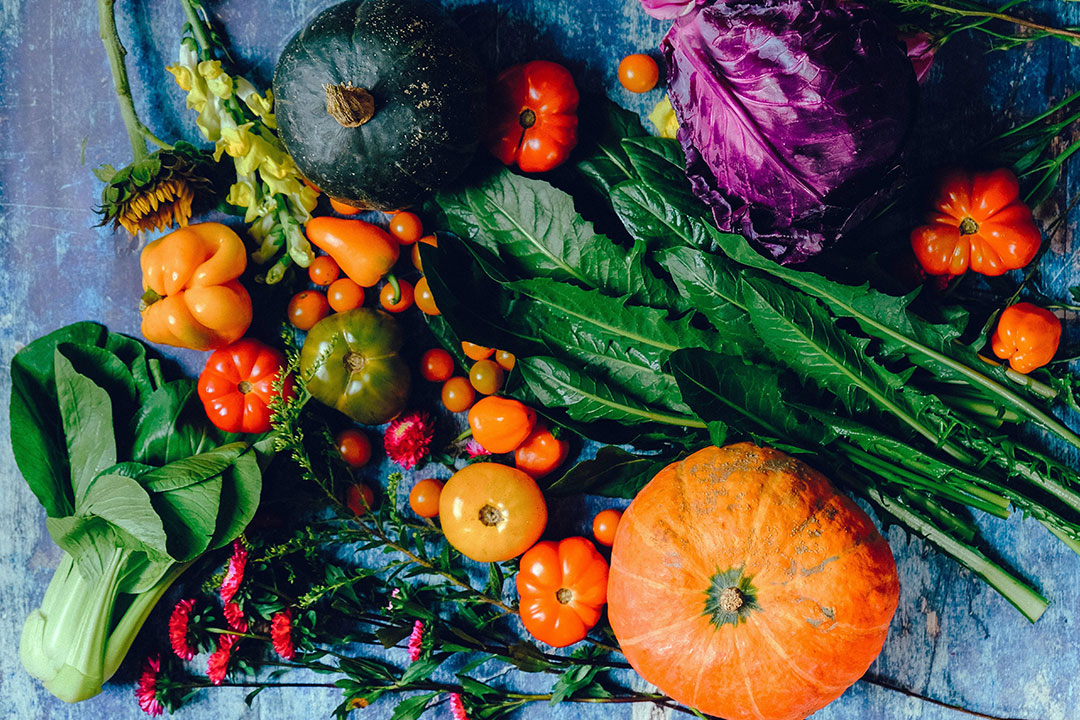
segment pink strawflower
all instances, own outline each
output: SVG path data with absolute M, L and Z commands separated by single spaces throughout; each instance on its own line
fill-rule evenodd
M 291 610 L 287 609 L 274 615 L 271 624 L 271 637 L 274 650 L 283 658 L 291 661 L 295 655 L 295 649 L 292 640 Z
M 181 660 L 192 660 L 196 654 L 195 648 L 188 641 L 190 616 L 195 604 L 195 598 L 179 600 L 174 607 L 168 622 L 168 629 L 171 646 L 174 652 Z
M 407 648 L 410 661 L 414 662 L 419 659 L 422 649 L 424 623 L 420 620 L 416 620 L 409 638 Z
M 161 665 L 160 655 L 154 655 L 147 658 L 136 686 L 135 693 L 139 707 L 147 714 L 151 716 L 160 716 L 165 709 L 157 697 L 157 680 Z
M 238 539 L 233 542 L 233 554 L 229 562 L 228 568 L 220 589 L 220 594 L 222 602 L 227 605 L 235 596 L 242 581 L 247 558 L 247 551 L 243 544 Z
M 240 636 L 229 634 L 224 634 L 219 637 L 218 647 L 210 656 L 208 662 L 208 677 L 214 685 L 220 685 L 223 681 L 227 673 L 232 650 Z
M 401 594 L 399 588 L 393 588 L 388 602 L 386 608 L 388 611 L 392 611 L 394 606 L 394 600 L 399 598 Z
M 248 628 L 248 622 L 244 616 L 242 608 L 238 602 L 232 601 L 225 604 L 224 609 L 224 615 L 231 629 L 241 632 L 247 632 Z
M 428 454 L 435 430 L 433 419 L 430 414 L 420 411 L 414 411 L 396 419 L 390 423 L 384 434 L 384 446 L 388 457 L 397 464 L 407 469 L 415 468 Z
M 449 705 L 453 720 L 468 720 L 462 699 L 459 693 L 451 693 L 449 697 Z
M 466 453 L 470 459 L 474 459 L 478 457 L 488 456 L 492 453 L 487 450 L 478 442 L 473 438 L 470 437 L 464 448 Z

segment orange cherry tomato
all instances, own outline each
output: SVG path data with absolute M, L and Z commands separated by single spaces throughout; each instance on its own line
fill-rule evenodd
M 440 497 L 444 484 L 438 480 L 429 478 L 422 480 L 415 484 L 410 492 L 409 499 L 410 506 L 414 513 L 421 517 L 432 518 L 439 515 L 439 509 Z
M 533 430 L 525 440 L 515 451 L 515 466 L 536 479 L 546 476 L 564 462 L 569 452 L 569 443 L 554 436 L 544 423 L 538 421 Z
M 444 382 L 452 376 L 454 368 L 454 362 L 452 357 L 447 351 L 440 348 L 436 348 L 427 351 L 421 356 L 420 370 L 422 377 L 426 380 L 434 382 Z
M 461 345 L 463 353 L 469 358 L 473 360 L 482 360 L 490 357 L 494 353 L 493 349 L 489 348 L 469 342 L 463 341 Z
M 287 313 L 290 323 L 295 327 L 304 331 L 310 330 L 316 324 L 329 314 L 329 304 L 327 298 L 323 293 L 312 290 L 300 291 L 292 297 L 288 306 Z
M 358 517 L 362 516 L 367 512 L 374 507 L 374 493 L 371 487 L 363 483 L 355 483 L 348 487 L 346 493 L 346 506 Z
M 516 557 L 533 545 L 544 531 L 547 521 L 546 502 L 536 482 L 525 473 L 504 465 L 489 462 L 469 465 L 453 475 L 443 487 L 439 501 L 439 509 L 443 532 L 450 545 L 469 558 L 481 562 L 498 562 Z
M 615 509 L 606 509 L 601 511 L 594 517 L 592 525 L 592 531 L 596 542 L 610 548 L 613 544 L 618 524 L 622 516 L 622 511 Z
M 484 395 L 492 395 L 501 388 L 504 378 L 504 370 L 491 359 L 476 361 L 470 370 L 469 380 L 472 385 L 478 392 Z
M 347 429 L 338 433 L 335 439 L 336 446 L 343 460 L 352 468 L 361 468 L 370 461 L 372 451 L 370 439 L 364 432 L 356 429 Z
M 349 216 L 362 212 L 361 208 L 354 207 L 331 197 L 329 200 L 332 210 L 336 213 Z
M 1060 320 L 1050 311 L 1027 302 L 1021 302 L 1008 307 L 1002 313 L 992 337 L 992 348 L 996 356 L 1009 362 L 1009 366 L 1017 372 L 1027 374 L 1045 365 L 1051 361 L 1058 348 L 1062 331 Z
M 475 391 L 467 378 L 458 376 L 449 378 L 443 385 L 441 392 L 441 400 L 445 408 L 451 412 L 461 412 L 470 408 L 475 400 Z
M 340 269 L 336 262 L 330 256 L 318 256 L 311 263 L 308 269 L 310 279 L 315 285 L 325 286 L 329 285 L 339 278 L 340 273 Z
M 364 289 L 348 278 L 339 278 L 330 284 L 327 290 L 327 297 L 330 307 L 336 312 L 343 312 L 357 308 L 363 304 L 365 296 Z
M 335 259 L 344 274 L 362 287 L 373 287 L 392 268 L 399 256 L 399 245 L 391 236 L 379 227 L 361 220 L 322 216 L 311 219 L 305 227 L 306 234 L 311 243 Z
M 657 84 L 659 77 L 659 70 L 656 61 L 650 56 L 643 54 L 632 54 L 623 58 L 619 65 L 618 72 L 619 82 L 628 90 L 635 93 L 643 93 L 652 90 Z
M 469 411 L 468 420 L 475 440 L 484 448 L 492 453 L 505 453 L 512 452 L 526 440 L 536 424 L 535 412 L 517 400 L 495 396 L 481 398 Z
M 422 243 L 437 247 L 437 239 L 435 235 L 426 235 L 428 236 L 421 237 L 417 244 L 414 244 L 411 252 L 412 262 L 415 268 L 423 273 L 422 261 L 421 260 L 419 248 L 420 243 Z
M 535 638 L 554 647 L 564 647 L 583 640 L 590 629 L 596 625 L 607 599 L 608 564 L 588 539 L 581 537 L 571 537 L 558 542 L 545 541 L 536 544 L 522 556 L 516 584 L 520 598 L 519 613 L 526 630 Z
M 512 371 L 516 362 L 516 357 L 510 352 L 503 350 L 496 350 L 494 357 L 499 366 L 508 372 Z
M 441 314 L 434 300 L 426 277 L 421 277 L 417 282 L 415 288 L 415 301 L 418 308 L 427 315 L 436 316 Z
M 380 292 L 380 303 L 384 309 L 390 312 L 397 313 L 403 312 L 412 306 L 414 302 L 414 292 L 412 284 L 405 280 L 398 280 L 398 292 L 396 293 L 392 284 L 388 283 L 383 286 Z M 396 303 L 394 299 L 395 293 L 398 297 Z
M 391 217 L 389 225 L 389 233 L 402 245 L 410 245 L 418 241 L 423 234 L 423 228 L 422 223 L 419 217 L 413 213 L 405 211 L 399 211 Z

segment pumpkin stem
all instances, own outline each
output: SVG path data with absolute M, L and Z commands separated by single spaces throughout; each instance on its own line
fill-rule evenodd
M 245 380 L 238 383 L 237 389 L 241 394 L 245 394 L 250 393 L 253 389 L 253 384 L 249 381 Z
M 359 127 L 369 121 L 374 115 L 374 99 L 367 89 L 352 86 L 351 82 L 334 85 L 324 85 L 327 112 L 340 124 L 344 127 L 351 128 Z
M 704 614 L 717 629 L 727 624 L 736 625 L 747 620 L 750 615 L 761 608 L 757 600 L 757 591 L 752 582 L 752 577 L 746 574 L 742 566 L 722 571 L 718 570 L 709 580 L 709 586 L 705 592 Z
M 977 233 L 979 229 L 978 223 L 972 217 L 965 217 L 959 225 L 959 230 L 961 235 L 969 235 Z
M 721 591 L 718 603 L 721 609 L 729 613 L 735 613 L 743 604 L 743 596 L 737 587 L 727 587 Z
M 348 371 L 353 373 L 361 371 L 364 367 L 366 363 L 365 357 L 361 354 L 353 351 L 348 351 L 343 358 L 343 363 Z
M 503 514 L 499 509 L 489 504 L 485 504 L 479 511 L 478 516 L 479 521 L 485 526 L 492 527 L 501 523 L 504 519 Z

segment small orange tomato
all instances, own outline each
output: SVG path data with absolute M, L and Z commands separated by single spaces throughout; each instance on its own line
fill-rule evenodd
M 287 312 L 290 323 L 300 330 L 307 331 L 329 314 L 329 306 L 327 298 L 322 292 L 307 290 L 296 294 L 290 301 Z
M 537 543 L 522 556 L 516 584 L 520 598 L 519 609 L 521 619 L 527 631 L 538 640 L 554 647 L 564 647 L 583 640 L 589 631 L 598 621 L 607 599 L 608 564 L 588 539 L 581 537 L 569 537 L 557 543 L 549 541 Z
M 622 516 L 622 512 L 617 509 L 605 509 L 597 514 L 593 519 L 592 530 L 596 542 L 610 548 L 613 544 L 618 524 Z
M 436 316 L 441 314 L 436 305 L 429 286 L 426 277 L 421 277 L 417 282 L 415 288 L 415 301 L 418 308 L 427 315 Z
M 409 245 L 418 241 L 423 234 L 423 226 L 418 216 L 413 213 L 405 211 L 399 211 L 392 216 L 389 225 L 389 233 L 402 245 Z
M 481 398 L 469 411 L 468 420 L 475 440 L 484 448 L 492 453 L 507 453 L 513 451 L 524 442 L 534 428 L 536 421 L 535 412 L 517 400 L 495 396 Z
M 444 486 L 439 480 L 429 478 L 422 480 L 415 484 L 410 492 L 409 499 L 410 506 L 414 513 L 421 517 L 430 518 L 438 516 L 440 496 Z
M 443 487 L 439 501 L 439 512 L 443 531 L 449 544 L 469 558 L 481 562 L 498 562 L 516 557 L 533 545 L 544 531 L 547 521 L 546 502 L 536 482 L 520 471 L 504 465 L 489 462 L 469 465 L 453 475 Z
M 361 208 L 354 207 L 331 197 L 329 200 L 332 210 L 336 213 L 349 216 L 362 212 Z
M 405 280 L 397 280 L 398 286 L 396 293 L 393 284 L 388 283 L 383 286 L 380 292 L 380 303 L 384 309 L 390 312 L 397 313 L 403 312 L 412 306 L 414 302 L 414 292 L 412 284 Z M 395 295 L 398 297 L 395 303 Z
M 659 70 L 656 61 L 648 55 L 642 54 L 632 54 L 623 58 L 619 65 L 618 74 L 620 83 L 628 90 L 635 93 L 643 93 L 652 90 L 657 84 L 659 77 Z
M 339 278 L 330 284 L 327 290 L 327 297 L 330 307 L 336 312 L 343 312 L 357 308 L 363 304 L 365 296 L 364 289 L 348 278 Z
M 447 351 L 440 348 L 436 348 L 427 351 L 421 356 L 420 370 L 422 377 L 426 380 L 433 382 L 443 382 L 449 379 L 453 375 L 454 363 L 453 358 Z
M 503 350 L 496 350 L 494 357 L 499 366 L 508 372 L 512 371 L 516 362 L 516 357 L 510 352 Z
M 451 412 L 461 412 L 470 408 L 475 400 L 475 391 L 467 378 L 458 376 L 449 378 L 443 385 L 441 392 L 441 399 L 444 407 Z
M 364 515 L 367 511 L 374 507 L 374 493 L 371 487 L 363 483 L 355 483 L 348 487 L 346 493 L 346 506 L 358 517 Z
M 428 236 L 421 237 L 417 244 L 414 245 L 411 252 L 412 262 L 415 268 L 423 273 L 422 261 L 421 260 L 419 246 L 422 243 L 437 247 L 437 239 L 435 235 L 426 235 Z
M 338 450 L 343 460 L 352 468 L 358 468 L 367 464 L 370 460 L 372 452 L 370 440 L 364 432 L 356 429 L 346 429 L 337 434 L 335 441 Z
M 1027 374 L 1049 363 L 1053 358 L 1058 348 L 1062 331 L 1060 320 L 1050 311 L 1027 302 L 1021 302 L 1008 307 L 1002 312 L 991 340 L 993 352 L 998 357 L 1009 362 L 1009 366 L 1017 372 Z
M 461 345 L 463 353 L 469 358 L 473 360 L 481 360 L 489 358 L 494 353 L 493 349 L 489 348 L 469 342 L 463 341 Z
M 569 443 L 554 436 L 544 423 L 538 421 L 533 430 L 525 440 L 515 451 L 515 466 L 536 479 L 546 476 L 564 462 L 569 452 Z
M 317 256 L 311 263 L 308 269 L 310 279 L 315 285 L 325 286 L 329 285 L 339 278 L 340 273 L 340 269 L 336 262 L 330 256 Z
M 500 366 L 490 359 L 477 361 L 471 368 L 469 377 L 471 385 L 480 393 L 486 395 L 492 395 L 501 388 L 504 378 L 504 371 Z

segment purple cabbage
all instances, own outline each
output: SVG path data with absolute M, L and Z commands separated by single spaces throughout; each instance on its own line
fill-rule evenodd
M 867 215 L 910 128 L 914 109 L 916 84 L 913 68 L 892 26 L 861 4 L 834 0 L 760 0 L 756 2 L 719 1 L 677 18 L 662 44 L 668 67 L 668 93 L 680 122 L 679 138 L 687 155 L 687 172 L 696 194 L 711 206 L 718 227 L 745 235 L 782 263 L 797 263 L 814 256 Z

